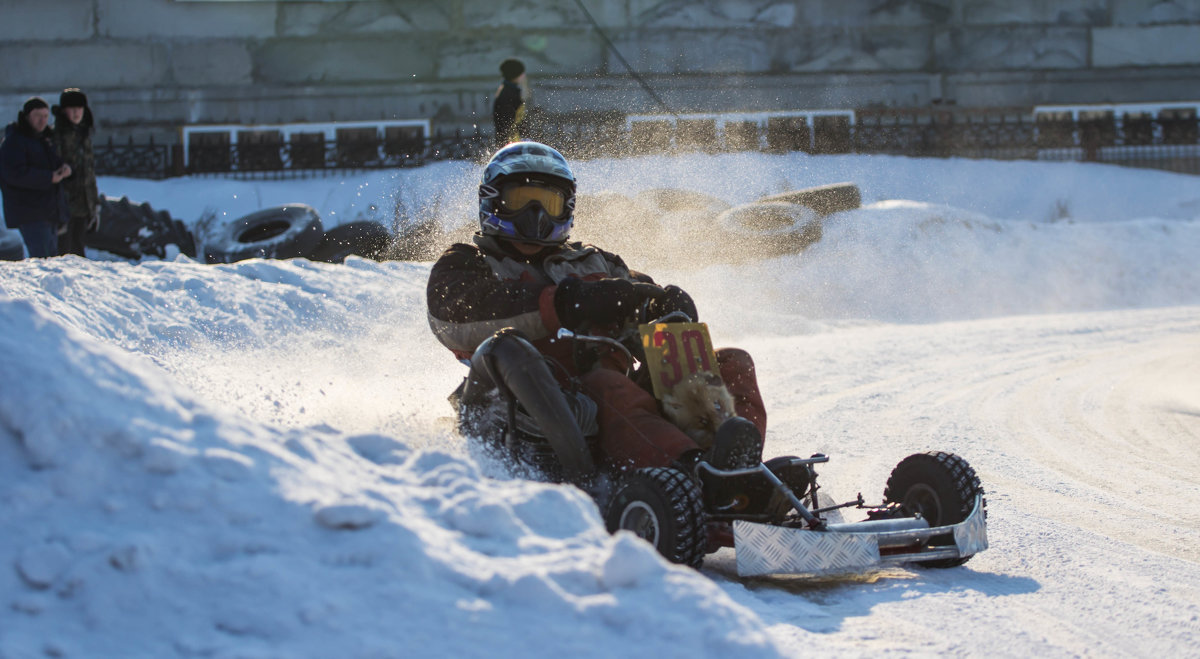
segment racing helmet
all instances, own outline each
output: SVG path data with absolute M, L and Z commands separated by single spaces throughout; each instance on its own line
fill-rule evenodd
M 566 241 L 573 224 L 576 185 L 575 178 L 565 158 L 556 149 L 537 142 L 523 141 L 508 144 L 496 152 L 485 167 L 479 189 L 479 214 L 481 233 L 510 240 L 550 246 L 559 245 Z

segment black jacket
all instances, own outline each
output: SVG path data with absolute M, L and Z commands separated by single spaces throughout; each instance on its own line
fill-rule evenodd
M 518 329 L 545 353 L 558 359 L 570 369 L 570 352 L 559 350 L 552 338 L 561 325 L 553 302 L 557 284 L 569 276 L 582 279 L 615 278 L 652 282 L 647 275 L 629 270 L 620 257 L 590 245 L 568 243 L 533 257 L 525 257 L 506 248 L 503 241 L 476 233 L 473 245 L 453 244 L 432 267 L 427 289 L 428 320 L 435 336 L 460 359 L 469 357 L 479 344 L 499 329 L 510 327 Z
M 72 174 L 61 182 L 68 204 L 69 216 L 80 218 L 92 218 L 99 204 L 99 195 L 96 178 L 92 135 L 93 131 L 90 110 L 85 108 L 84 120 L 78 125 L 72 123 L 61 112 L 55 105 L 55 124 L 51 132 L 54 144 L 60 156 L 72 168 Z
M 514 82 L 504 81 L 493 103 L 493 120 L 497 144 L 505 144 L 518 138 L 519 119 L 518 114 L 524 104 L 521 87 Z
M 11 228 L 38 221 L 45 221 L 56 227 L 66 222 L 66 207 L 60 184 L 52 183 L 53 174 L 63 163 L 53 145 L 48 131 L 35 135 L 23 112 L 18 114 L 18 120 L 6 128 L 4 141 L 0 146 L 0 191 L 3 195 L 3 207 L 6 224 Z

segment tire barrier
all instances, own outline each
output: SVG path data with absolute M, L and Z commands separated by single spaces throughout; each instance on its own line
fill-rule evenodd
M 752 203 L 735 206 L 705 193 L 673 188 L 648 189 L 631 196 L 605 192 L 579 195 L 573 239 L 583 239 L 639 261 L 652 261 L 673 250 L 680 252 L 678 265 L 747 261 L 797 253 L 821 239 L 821 219 L 831 214 L 861 207 L 861 193 L 854 183 L 837 183 L 765 196 Z M 367 220 L 349 222 L 324 231 L 318 212 L 306 204 L 296 203 L 267 208 L 228 222 L 207 225 L 203 259 L 209 263 L 229 263 L 252 258 L 284 259 L 301 257 L 338 264 L 351 254 L 375 260 L 435 260 L 450 242 L 468 240 L 474 225 L 448 230 L 432 219 L 411 223 L 396 236 L 378 222 Z M 126 258 L 169 257 L 169 245 L 176 245 L 181 253 L 196 258 L 197 242 L 188 228 L 165 211 L 157 211 L 147 203 L 135 204 L 127 198 L 103 198 L 100 228 L 85 235 L 85 246 Z M 23 245 L 16 231 L 0 235 L 0 261 L 23 258 Z
M 860 208 L 861 193 L 854 183 L 837 183 L 771 195 L 750 203 L 735 206 L 705 193 L 673 188 L 657 188 L 641 191 L 631 197 L 612 192 L 593 193 L 579 196 L 576 207 L 576 229 L 572 236 L 619 253 L 630 263 L 659 263 L 677 267 L 693 267 L 713 263 L 740 263 L 798 253 L 822 238 L 821 219 L 835 212 Z
M 820 218 L 839 211 L 856 209 L 861 207 L 861 193 L 857 185 L 850 183 L 836 183 L 827 185 L 791 191 L 760 198 L 758 202 L 768 203 L 781 202 L 804 205 L 814 210 Z
M 766 258 L 797 253 L 820 240 L 822 233 L 820 217 L 815 210 L 805 205 L 775 201 L 771 202 L 756 202 L 733 207 L 717 216 L 716 222 L 734 248 L 725 250 L 726 255 L 740 257 L 734 261 Z
M 318 212 L 306 204 L 295 203 L 266 208 L 228 222 L 217 222 L 210 218 L 199 222 L 205 263 L 229 263 L 254 258 L 282 259 L 302 258 L 339 264 L 350 254 L 376 260 L 394 258 L 394 239 L 388 229 L 376 221 L 365 220 L 349 222 L 324 231 Z M 196 258 L 198 241 L 186 225 L 163 210 L 156 210 L 148 203 L 135 203 L 124 197 L 102 197 L 99 228 L 85 233 L 85 246 L 123 258 L 136 260 L 145 257 L 170 258 L 172 245 L 188 257 Z M 24 245 L 19 232 L 0 230 L 0 260 L 21 260 L 24 256 Z
M 718 213 L 728 209 L 731 205 L 723 200 L 701 192 L 672 188 L 658 188 L 640 191 L 634 198 L 641 203 L 664 212 L 687 211 L 704 211 L 712 213 Z
M 355 221 L 334 227 L 325 232 L 324 236 L 308 256 L 309 260 L 333 263 L 342 263 L 347 256 L 354 255 L 370 259 L 380 260 L 392 242 L 392 234 L 379 223 L 372 221 Z
M 308 257 L 325 236 L 318 212 L 309 205 L 296 203 L 267 208 L 213 227 L 210 237 L 205 240 L 205 260 L 209 263 L 230 263 L 253 258 L 282 259 Z
M 190 257 L 196 257 L 196 243 L 193 235 L 181 221 L 174 219 L 166 210 L 156 210 L 147 202 L 135 204 L 126 197 L 115 198 L 106 196 L 101 198 L 99 227 L 84 234 L 84 246 L 125 258 L 138 259 L 147 256 L 167 258 L 170 245 L 175 245 L 180 252 Z

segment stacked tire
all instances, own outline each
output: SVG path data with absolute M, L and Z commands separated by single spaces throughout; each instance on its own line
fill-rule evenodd
M 254 258 L 279 259 L 306 257 L 311 254 L 324 237 L 322 222 L 316 210 L 307 204 L 295 203 L 263 209 L 232 221 L 220 223 L 210 229 L 204 241 L 205 260 L 209 263 L 230 263 Z
M 717 218 L 717 223 L 734 248 L 726 253 L 740 256 L 740 261 L 798 253 L 822 238 L 822 219 L 834 213 L 861 207 L 861 193 L 854 183 L 838 183 L 828 185 L 790 191 L 761 198 L 751 203 L 733 207 L 721 213 Z
M 298 203 L 270 207 L 230 221 L 218 222 L 212 214 L 197 223 L 200 240 L 185 225 L 165 211 L 155 209 L 148 203 L 134 203 L 127 197 L 102 197 L 99 227 L 85 234 L 85 246 L 128 259 L 139 259 L 145 257 L 170 258 L 173 247 L 180 253 L 196 259 L 199 247 L 206 263 L 229 263 L 254 258 L 279 259 L 300 258 L 337 263 L 352 255 L 375 259 L 383 259 L 393 241 L 391 233 L 380 223 L 372 221 L 354 221 L 325 230 L 317 211 L 309 205 Z M 0 259 L 20 259 L 23 255 L 19 233 L 0 234 Z
M 379 223 L 371 221 L 357 221 L 339 225 L 326 231 L 317 211 L 307 204 L 293 203 L 263 209 L 229 222 L 217 224 L 209 223 L 204 242 L 205 261 L 209 263 L 231 263 L 254 258 L 273 259 L 306 258 L 316 261 L 342 263 L 350 254 L 378 260 L 383 257 L 392 241 L 391 233 Z
M 738 257 L 731 260 L 746 261 L 798 253 L 820 239 L 822 235 L 820 216 L 811 208 L 801 204 L 778 201 L 761 201 L 734 207 L 720 214 L 715 221 L 726 237 L 727 243 L 734 249 L 727 249 L 726 253 Z
M 823 219 L 832 214 L 861 207 L 861 193 L 854 183 L 837 183 L 829 185 L 794 190 L 761 198 L 753 202 L 732 207 L 723 200 L 700 192 L 670 188 L 645 189 L 632 197 L 610 192 L 581 195 L 576 204 L 576 239 L 593 242 L 621 254 L 629 262 L 652 262 L 678 268 L 717 262 L 740 263 L 798 253 L 821 239 Z
M 614 205 L 611 199 L 595 199 L 590 213 L 586 201 L 581 202 L 580 215 L 589 215 L 588 221 L 578 223 L 585 235 L 590 224 L 599 232 L 595 241 L 633 256 L 648 245 L 661 255 L 664 242 L 675 242 L 686 261 L 701 263 L 715 259 L 735 262 L 798 253 L 822 238 L 821 220 L 832 213 L 861 207 L 861 193 L 854 183 L 839 183 L 769 195 L 749 204 L 734 207 L 702 193 L 672 189 L 648 190 Z M 381 224 L 373 221 L 354 221 L 325 230 L 317 211 L 307 204 L 295 203 L 266 208 L 228 222 L 203 221 L 203 259 L 209 263 L 230 263 L 254 258 L 277 259 L 301 258 L 341 264 L 350 254 L 372 259 L 428 260 L 436 257 L 445 232 L 433 221 L 417 224 L 397 237 Z M 85 246 L 127 258 L 168 257 L 171 245 L 190 257 L 197 257 L 197 240 L 184 224 L 146 203 L 135 204 L 127 198 L 103 198 L 100 228 L 85 235 Z M 628 236 L 634 245 L 612 245 L 612 236 Z M 0 258 L 11 258 L 0 243 Z M 621 211 L 609 214 L 610 206 Z
M 114 198 L 105 196 L 101 199 L 99 227 L 84 234 L 84 247 L 111 253 L 124 258 L 137 259 L 147 256 L 162 258 L 168 257 L 172 244 L 179 252 L 191 257 L 196 257 L 196 243 L 192 234 L 182 222 L 173 218 L 167 211 L 154 209 L 148 202 L 136 204 L 127 197 Z
M 811 209 L 821 218 L 836 212 L 856 209 L 861 206 L 861 193 L 858 187 L 852 183 L 845 182 L 796 190 L 760 198 L 757 203 L 789 203 L 802 205 Z
M 308 256 L 310 260 L 342 264 L 347 256 L 354 255 L 365 258 L 379 260 L 383 258 L 393 241 L 391 233 L 379 223 L 371 221 L 356 221 L 334 227 L 325 232 L 322 239 Z

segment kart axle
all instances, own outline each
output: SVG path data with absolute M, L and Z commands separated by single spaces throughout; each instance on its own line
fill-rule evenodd
M 859 493 L 856 500 L 840 504 L 837 504 L 816 509 L 812 511 L 815 514 L 819 514 L 834 510 L 851 507 L 856 507 L 860 508 L 865 507 L 865 501 L 861 493 Z

